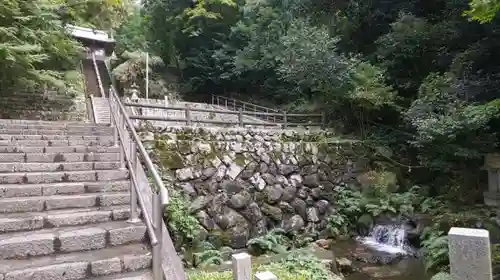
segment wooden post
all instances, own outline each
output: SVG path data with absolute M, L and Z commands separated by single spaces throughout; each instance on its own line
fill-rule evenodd
M 243 112 L 241 108 L 240 108 L 238 112 L 239 112 L 238 114 L 238 118 L 239 126 L 242 127 L 243 127 L 244 123 L 243 122 Z
M 284 111 L 283 116 L 283 123 L 284 121 L 283 127 L 286 128 L 287 128 L 288 124 L 287 126 L 287 113 L 288 112 Z
M 189 126 L 191 126 L 192 123 L 191 118 L 191 114 L 190 105 L 186 105 L 185 110 L 186 124 Z

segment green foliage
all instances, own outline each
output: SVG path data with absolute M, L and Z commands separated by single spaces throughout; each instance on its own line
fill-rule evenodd
M 140 10 L 136 8 L 124 22 L 117 28 L 115 37 L 116 41 L 116 45 L 115 52 L 121 54 L 125 51 L 131 52 L 138 51 L 142 51 L 146 50 L 146 35 L 144 31 L 145 27 L 145 19 L 141 14 Z
M 497 14 L 500 9 L 500 1 L 496 0 L 471 0 L 469 4 L 471 8 L 463 14 L 470 16 L 474 20 L 476 20 L 482 23 L 487 23 L 492 21 Z
M 189 214 L 188 201 L 181 193 L 175 190 L 169 190 L 170 199 L 169 203 L 165 209 L 165 213 L 164 218 L 167 224 L 167 227 L 177 249 L 194 247 L 192 246 L 197 240 L 199 233 L 199 224 L 196 218 Z
M 340 278 L 330 273 L 326 267 L 321 262 L 318 258 L 313 255 L 300 251 L 293 251 L 284 260 L 274 263 L 255 266 L 253 268 L 253 273 L 260 271 L 269 271 L 276 275 L 278 279 L 287 280 L 339 280 Z M 193 280 L 228 280 L 232 279 L 232 274 L 230 271 L 224 272 L 208 272 L 199 271 L 195 272 L 188 272 L 188 279 Z
M 50 5 L 33 1 L 8 0 L 0 2 L 0 11 L 1 15 L 0 22 L 0 92 L 7 95 L 14 92 L 40 90 L 45 87 L 54 88 L 62 91 L 66 87 L 62 70 L 71 70 L 76 66 L 76 60 L 79 49 L 78 44 L 66 35 L 55 10 Z
M 440 272 L 438 273 L 431 278 L 431 280 L 451 280 L 453 279 L 449 273 L 445 272 Z
M 197 252 L 193 254 L 194 258 L 193 261 L 193 265 L 196 267 L 203 267 L 211 265 L 219 265 L 223 263 L 223 261 L 222 252 L 214 247 L 213 245 L 207 242 L 202 242 L 204 243 L 197 247 L 199 247 L 199 251 L 201 248 L 201 252 Z
M 291 274 L 295 274 L 294 279 L 326 280 L 332 279 L 333 275 L 330 274 L 326 268 L 321 262 L 318 258 L 311 254 L 301 251 L 296 251 L 290 253 L 286 258 L 279 263 L 267 265 L 264 266 L 260 269 L 271 271 L 271 272 L 283 270 L 283 272 L 287 272 Z M 285 279 L 287 278 L 282 278 L 278 275 L 276 275 L 281 279 Z
M 269 252 L 276 253 L 285 253 L 287 250 L 287 246 L 288 240 L 286 236 L 284 231 L 276 229 L 269 232 L 262 236 L 251 239 L 247 242 L 247 246 L 250 252 L 255 255 L 261 255 Z
M 448 238 L 443 231 L 436 231 L 432 229 L 428 228 L 424 232 L 421 237 L 421 245 L 423 249 L 424 255 L 424 261 L 426 270 L 433 271 L 448 271 L 449 269 L 448 239 Z

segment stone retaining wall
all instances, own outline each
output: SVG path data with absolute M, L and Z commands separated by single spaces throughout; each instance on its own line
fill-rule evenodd
M 334 136 L 324 132 L 300 133 L 289 130 L 255 130 L 241 129 L 171 128 L 161 131 L 150 128 L 140 132 L 155 163 L 160 166 L 164 177 L 174 181 L 174 187 L 190 197 L 191 201 L 190 209 L 206 231 L 218 230 L 224 232 L 230 240 L 230 245 L 234 248 L 244 248 L 249 238 L 261 235 L 272 228 L 279 227 L 289 231 L 315 231 L 326 235 L 326 217 L 335 207 L 335 186 L 347 183 L 355 183 L 356 176 L 366 169 L 360 158 L 361 147 L 352 141 L 324 141 Z

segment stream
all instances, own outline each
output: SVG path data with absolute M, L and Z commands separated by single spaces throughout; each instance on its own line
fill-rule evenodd
M 428 280 L 432 277 L 426 274 L 424 266 L 420 258 L 418 258 L 418 251 L 412 248 L 408 243 L 405 230 L 400 225 L 377 225 L 372 230 L 368 236 L 342 241 L 335 241 L 329 245 L 330 249 L 325 249 L 315 243 L 308 247 L 300 249 L 311 253 L 325 262 L 330 262 L 337 259 L 339 263 L 337 267 L 344 275 L 346 280 Z M 288 254 L 278 254 L 274 255 L 265 255 L 252 258 L 252 263 L 265 264 L 278 261 L 284 258 Z M 231 270 L 231 263 L 227 262 L 217 267 L 208 270 L 217 271 L 224 271 Z

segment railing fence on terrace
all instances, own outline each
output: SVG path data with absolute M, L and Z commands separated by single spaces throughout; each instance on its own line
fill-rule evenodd
M 245 114 L 250 115 L 268 122 L 279 123 L 299 124 L 309 126 L 317 126 L 316 123 L 321 123 L 320 127 L 325 127 L 325 113 L 318 114 L 292 113 L 252 103 L 213 94 L 211 97 L 211 101 L 212 105 L 221 107 L 227 110 L 236 111 L 242 110 Z M 295 125 L 287 125 L 291 127 Z

